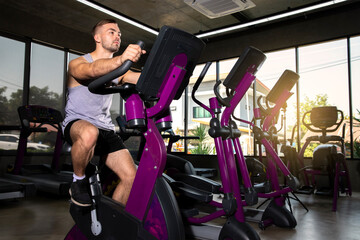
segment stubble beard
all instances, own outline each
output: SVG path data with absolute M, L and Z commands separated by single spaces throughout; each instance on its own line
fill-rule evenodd
M 120 45 L 121 44 L 117 45 L 113 43 L 109 44 L 102 44 L 102 47 L 107 50 L 113 53 L 115 53 L 119 51 Z

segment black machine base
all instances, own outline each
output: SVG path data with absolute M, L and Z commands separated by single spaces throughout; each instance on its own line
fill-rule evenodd
M 221 231 L 219 236 L 219 240 L 223 240 L 227 239 L 236 240 L 240 239 L 247 240 L 256 240 L 260 239 L 260 238 L 257 233 L 248 223 L 244 222 L 238 222 L 234 217 L 230 217 L 226 222 Z
M 274 200 L 272 200 L 265 210 L 260 223 L 259 224 L 260 229 L 264 229 L 268 226 L 273 224 L 273 225 L 284 228 L 295 228 L 297 224 L 297 222 L 292 213 L 284 206 L 280 206 L 276 204 Z
M 157 239 L 149 233 L 150 232 L 145 231 L 138 220 L 126 213 L 120 205 L 113 202 L 110 198 L 106 197 L 102 197 L 97 207 L 97 212 L 99 221 L 102 222 L 102 229 L 101 233 L 97 236 L 94 235 L 91 230 L 91 207 L 84 208 L 71 203 L 70 212 L 76 224 L 78 229 L 89 239 L 131 239 Z

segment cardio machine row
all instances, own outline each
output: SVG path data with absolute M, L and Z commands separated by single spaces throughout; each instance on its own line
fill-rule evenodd
M 141 157 L 137 172 L 127 205 L 123 206 L 103 194 L 98 171 L 90 178 L 93 205 L 87 208 L 71 204 L 70 211 L 76 224 L 65 238 L 68 239 L 185 239 L 185 226 L 207 222 L 224 215 L 228 221 L 219 230 L 214 238 L 223 239 L 260 239 L 258 233 L 245 221 L 244 206 L 256 204 L 259 197 L 270 197 L 275 199 L 264 212 L 261 221 L 261 226 L 265 227 L 271 224 L 287 227 L 296 227 L 296 221 L 283 205 L 283 195 L 297 188 L 297 181 L 281 161 L 266 137 L 259 136 L 274 164 L 278 165 L 286 177 L 289 186 L 269 193 L 258 193 L 251 182 L 241 148 L 235 122 L 231 118 L 231 114 L 255 79 L 255 74 L 265 60 L 265 55 L 257 49 L 250 47 L 245 50 L 225 81 L 216 83 L 215 98 L 210 99 L 210 108 L 200 103 L 212 116 L 211 125 L 217 153 L 222 184 L 190 175 L 198 183 L 203 183 L 206 189 L 201 189 L 200 185 L 192 186 L 188 182 L 177 180 L 178 176 L 167 176 L 163 174 L 167 161 L 166 147 L 156 123 L 164 118 L 171 102 L 179 98 L 187 85 L 192 72 L 205 45 L 201 40 L 190 34 L 171 27 L 163 27 L 151 51 L 137 85 L 128 85 L 117 87 L 105 87 L 106 83 L 127 71 L 131 63 L 92 82 L 89 86 L 90 91 L 103 94 L 120 93 L 126 101 L 127 122 L 130 127 L 139 129 L 146 142 Z M 219 209 L 202 218 L 190 213 L 181 217 L 181 210 L 190 207 L 177 200 L 173 191 L 190 198 L 206 195 L 201 201 Z M 224 197 L 221 204 L 212 200 L 212 193 L 222 193 Z M 224 98 L 220 96 L 218 89 L 221 83 L 227 88 L 228 95 Z M 204 70 L 194 88 L 195 92 L 206 72 Z M 236 171 L 238 163 L 242 180 Z M 144 102 L 152 102 L 149 108 L 145 106 Z M 222 116 L 219 119 L 219 111 L 224 108 Z M 239 182 L 244 182 L 243 192 Z

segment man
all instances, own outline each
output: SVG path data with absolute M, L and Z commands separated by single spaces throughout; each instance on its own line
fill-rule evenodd
M 125 147 L 121 139 L 114 131 L 115 127 L 111 119 L 110 112 L 110 108 L 112 101 L 112 95 L 100 95 L 91 93 L 87 88 L 88 83 L 97 78 L 108 73 L 122 65 L 127 59 L 137 63 L 141 55 L 146 53 L 137 45 L 129 45 L 121 56 L 112 57 L 119 50 L 121 41 L 121 33 L 115 20 L 107 19 L 101 21 L 94 26 L 92 33 L 96 45 L 96 49 L 90 53 L 73 60 L 69 63 L 67 87 L 68 87 L 67 103 L 65 109 L 65 118 L 63 124 L 64 137 L 72 145 L 71 154 L 74 172 L 73 177 L 73 182 L 69 191 L 70 193 L 72 202 L 80 206 L 91 206 L 91 200 L 88 189 L 89 185 L 88 180 L 85 175 L 85 169 L 94 154 L 95 146 L 100 149 L 100 154 L 105 157 L 105 163 L 110 169 L 116 173 L 120 181 L 113 194 L 113 199 L 125 205 L 129 196 L 136 172 L 135 166 L 129 152 Z M 129 71 L 118 79 L 113 80 L 113 83 L 122 84 L 126 82 L 131 83 L 136 83 L 141 74 Z

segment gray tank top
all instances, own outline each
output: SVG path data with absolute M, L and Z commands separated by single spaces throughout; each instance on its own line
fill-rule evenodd
M 115 130 L 115 126 L 112 122 L 110 111 L 110 106 L 111 108 L 113 94 L 104 95 L 96 94 L 91 93 L 86 86 L 80 85 L 79 86 L 68 88 L 66 99 L 67 98 L 65 110 L 65 117 L 62 125 L 63 131 L 67 124 L 72 121 L 78 119 L 85 120 L 91 123 L 100 129 L 111 130 Z M 94 62 L 90 54 L 87 54 L 82 56 L 89 62 Z

